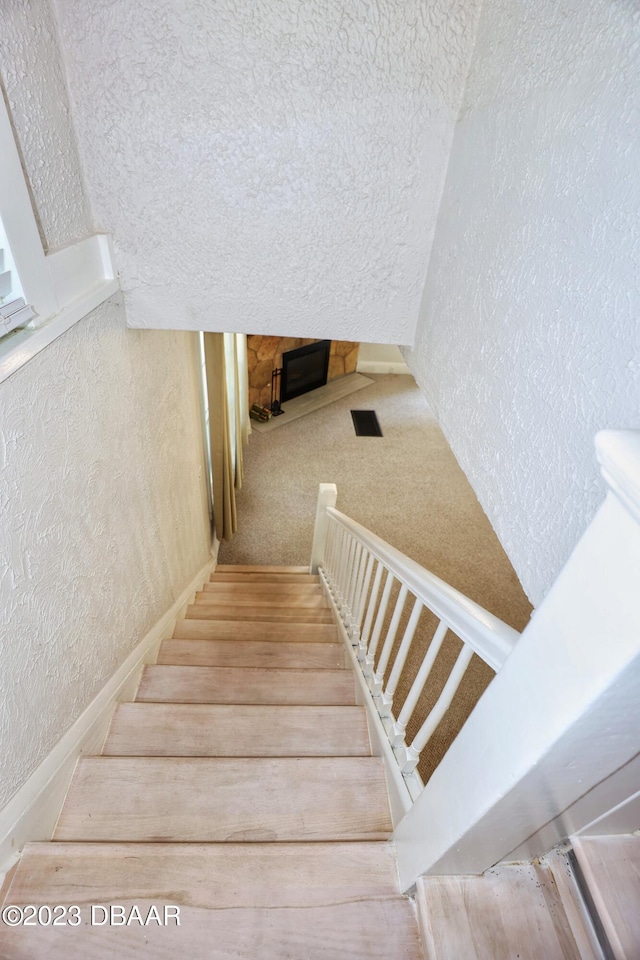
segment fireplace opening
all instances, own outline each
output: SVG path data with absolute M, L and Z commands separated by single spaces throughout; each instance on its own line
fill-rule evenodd
M 283 353 L 282 361 L 281 402 L 285 402 L 326 384 L 327 380 L 331 340 L 323 340 Z

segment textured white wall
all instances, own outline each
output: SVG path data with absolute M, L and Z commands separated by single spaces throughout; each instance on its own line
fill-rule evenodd
M 414 350 L 406 352 L 409 366 L 435 409 L 455 453 L 473 485 L 534 604 L 541 600 L 602 498 L 593 449 L 593 435 L 601 427 L 640 427 L 640 296 L 637 277 L 640 258 L 640 12 L 636 5 L 598 0 L 543 0 L 533 5 L 522 0 L 487 0 L 483 7 L 476 46 L 452 150 Z
M 194 333 L 127 331 L 122 297 L 110 300 L 62 336 L 0 386 L 0 754 L 1 758 L 0 807 L 13 795 L 148 630 L 168 608 L 207 559 L 209 548 L 206 496 L 202 480 L 201 423 L 196 375 L 197 357 Z M 18 4 L 2 0 L 2 41 L 12 38 L 0 61 L 0 75 L 11 93 L 12 112 L 46 239 L 54 246 L 85 234 L 90 219 L 77 163 L 58 57 L 46 0 Z
M 412 342 L 451 139 L 475 29 L 478 0 L 379 0 L 369 3 L 344 0 L 152 0 L 55 0 L 82 156 L 94 213 L 101 228 L 113 231 L 125 288 L 128 322 L 135 326 L 244 331 L 252 333 L 403 343 Z

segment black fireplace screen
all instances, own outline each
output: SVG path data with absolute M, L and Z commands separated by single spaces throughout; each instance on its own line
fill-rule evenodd
M 331 340 L 322 340 L 284 353 L 282 360 L 282 371 L 281 402 L 285 402 L 327 383 L 330 347 Z

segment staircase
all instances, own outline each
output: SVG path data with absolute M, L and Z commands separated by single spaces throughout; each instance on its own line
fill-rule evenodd
M 30 905 L 59 906 L 50 918 L 46 910 L 35 916 L 35 925 L 0 926 L 0 958 L 45 958 L 245 958 L 253 960 L 353 957 L 417 960 L 422 956 L 412 902 L 399 893 L 384 772 L 380 758 L 371 756 L 365 709 L 356 705 L 354 679 L 318 578 L 297 567 L 218 567 L 160 650 L 156 664 L 145 666 L 135 701 L 118 705 L 101 755 L 79 761 L 51 843 L 27 844 L 4 901 L 25 909 Z

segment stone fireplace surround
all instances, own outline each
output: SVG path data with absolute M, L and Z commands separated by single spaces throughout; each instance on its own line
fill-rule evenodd
M 249 335 L 247 339 L 247 350 L 249 385 L 249 402 L 268 406 L 271 398 L 271 377 L 273 369 L 282 366 L 282 354 L 289 351 L 318 341 L 323 338 L 301 338 Z M 328 374 L 327 380 L 331 381 L 347 374 L 355 372 L 357 363 L 359 344 L 348 341 L 331 341 Z

